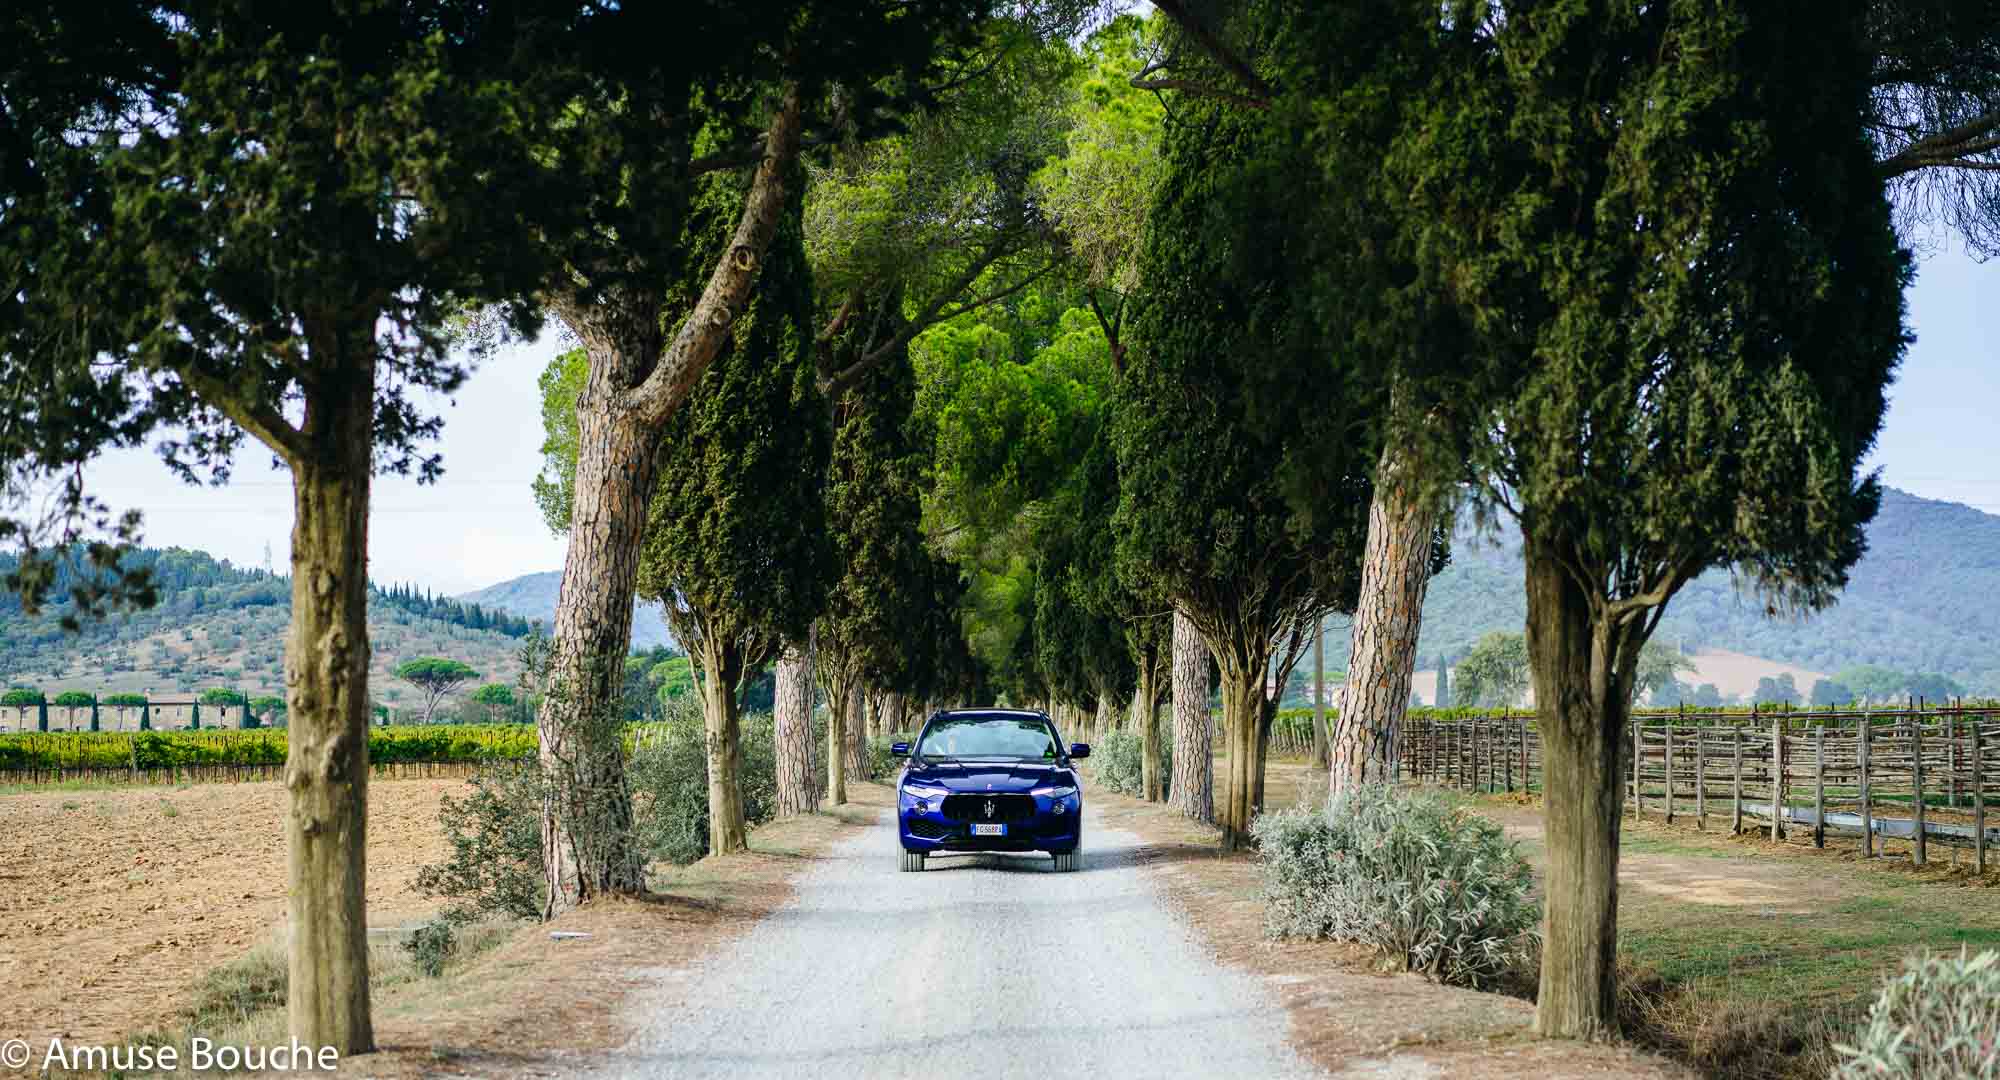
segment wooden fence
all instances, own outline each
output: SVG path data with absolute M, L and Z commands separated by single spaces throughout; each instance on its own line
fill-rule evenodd
M 1823 847 L 1828 833 L 1858 837 L 1868 856 L 1895 839 L 1907 843 L 1913 861 L 1923 865 L 1933 844 L 1971 847 L 1977 872 L 1985 872 L 1987 847 L 2000 841 L 2000 830 L 1988 829 L 1986 805 L 2000 790 L 2000 708 L 1919 707 L 1890 711 L 1654 713 L 1635 717 L 1620 748 L 1626 803 L 1636 816 L 1657 815 L 1670 822 L 1691 816 L 1699 829 L 1717 819 L 1736 832 L 1752 826 L 1780 840 L 1792 829 L 1809 830 L 1814 845 Z M 1399 740 L 1398 767 L 1400 774 L 1463 790 L 1499 792 L 1540 790 L 1543 754 L 1534 716 L 1448 721 L 1408 720 Z

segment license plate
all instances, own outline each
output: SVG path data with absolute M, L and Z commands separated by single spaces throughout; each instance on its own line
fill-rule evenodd
M 992 824 L 974 823 L 972 827 L 972 836 L 1004 836 L 1006 827 L 1004 824 Z

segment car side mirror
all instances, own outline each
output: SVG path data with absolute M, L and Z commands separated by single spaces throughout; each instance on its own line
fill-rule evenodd
M 891 750 L 892 755 L 896 757 L 907 757 L 910 753 L 910 745 L 906 742 L 897 742 L 892 745 Z
M 1090 755 L 1090 746 L 1085 743 L 1073 743 L 1070 748 L 1069 755 L 1071 758 L 1078 759 L 1088 758 Z

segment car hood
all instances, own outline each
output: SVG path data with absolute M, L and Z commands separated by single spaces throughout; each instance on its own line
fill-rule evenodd
M 952 792 L 1025 792 L 1041 786 L 1076 783 L 1073 772 L 1066 766 L 1033 762 L 956 762 L 927 764 L 920 768 L 914 762 L 905 774 L 904 782 L 939 787 Z

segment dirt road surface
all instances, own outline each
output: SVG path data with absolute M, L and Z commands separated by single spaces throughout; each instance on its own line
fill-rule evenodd
M 656 972 L 657 986 L 627 999 L 635 1036 L 592 1075 L 733 1078 L 821 1075 L 904 1077 L 1101 1075 L 1294 1077 L 1317 1075 L 1286 1043 L 1286 1011 L 1255 978 L 1215 963 L 1168 910 L 1136 859 L 1140 840 L 1130 833 L 1099 827 L 1093 810 L 1087 823 L 1084 866 L 1075 873 L 1055 874 L 1046 855 L 933 858 L 923 873 L 900 873 L 889 817 L 837 846 L 800 879 L 794 901 L 698 966 Z

